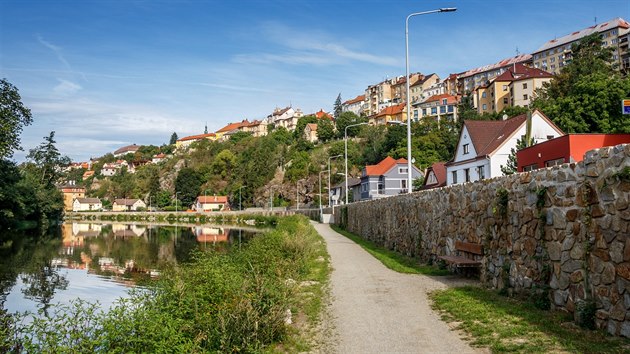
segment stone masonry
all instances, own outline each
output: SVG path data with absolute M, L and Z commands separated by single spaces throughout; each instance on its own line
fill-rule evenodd
M 480 278 L 486 286 L 523 294 L 536 292 L 548 295 L 553 308 L 574 313 L 580 302 L 593 301 L 597 307 L 596 325 L 612 334 L 630 338 L 630 144 L 588 151 L 583 162 L 420 192 L 371 201 L 355 203 L 340 208 L 336 220 L 350 231 L 389 249 L 426 261 L 435 260 L 441 255 L 455 254 L 454 243 L 458 240 L 482 244 L 484 249 Z

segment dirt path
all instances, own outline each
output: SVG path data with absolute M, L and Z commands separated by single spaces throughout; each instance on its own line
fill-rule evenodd
M 326 241 L 333 269 L 331 280 L 332 303 L 330 311 L 334 324 L 333 334 L 324 352 L 350 353 L 477 353 L 485 351 L 472 348 L 444 323 L 431 309 L 426 295 L 428 291 L 446 287 L 462 280 L 440 277 L 433 278 L 420 275 L 400 274 L 388 269 L 354 242 L 335 232 L 326 224 L 312 223 Z

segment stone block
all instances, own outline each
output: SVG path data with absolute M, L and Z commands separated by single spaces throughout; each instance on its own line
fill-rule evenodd
M 574 246 L 570 252 L 570 255 L 573 260 L 582 260 L 584 256 L 584 250 L 582 245 L 580 244 L 576 244 L 578 245 L 574 245 Z
M 591 208 L 591 217 L 594 219 L 600 218 L 607 214 L 606 213 L 599 204 L 593 204 Z
M 609 252 L 611 260 L 616 263 L 622 263 L 624 259 L 624 248 L 625 244 L 621 242 L 617 241 L 613 241 L 610 245 Z
M 578 217 L 580 213 L 578 209 L 571 209 L 566 212 L 566 218 L 567 220 L 572 222 L 576 220 Z
M 577 270 L 582 268 L 582 261 L 576 260 L 571 260 L 564 263 L 563 263 L 561 268 L 563 272 L 568 273 L 572 273 Z
M 610 311 L 610 318 L 611 318 L 618 321 L 624 321 L 625 319 L 626 313 L 626 309 L 624 304 L 623 301 L 617 301 L 613 307 Z
M 623 322 L 621 326 L 620 332 L 619 334 L 624 337 L 629 338 L 630 338 L 630 320 L 627 320 Z
M 561 247 L 560 243 L 556 242 L 548 242 L 547 245 L 547 250 L 550 260 L 555 261 L 560 261 Z
M 618 264 L 615 268 L 616 273 L 621 277 L 627 280 L 630 280 L 630 262 L 623 262 L 625 263 Z
M 552 209 L 553 218 L 553 222 L 554 228 L 559 229 L 565 229 L 567 225 L 567 220 L 564 212 L 563 211 L 557 208 L 553 208 L 555 209 Z
M 623 256 L 623 260 L 627 262 L 630 261 L 630 237 L 627 237 L 625 241 L 624 251 Z
M 620 327 L 620 323 L 614 320 L 609 320 L 608 323 L 607 328 L 607 332 L 611 334 L 612 335 L 618 335 Z
M 615 279 L 616 271 L 615 267 L 612 263 L 608 262 L 607 262 L 603 264 L 603 270 L 601 274 L 601 280 L 602 284 L 612 284 Z
M 630 293 L 630 281 L 627 280 L 621 277 L 618 277 L 616 280 L 617 289 L 619 293 Z
M 565 290 L 556 290 L 553 295 L 554 303 L 555 305 L 559 306 L 563 306 L 565 305 L 569 295 L 569 292 Z
M 575 271 L 570 275 L 570 279 L 572 283 L 576 283 L 582 281 L 583 279 L 584 271 L 581 269 Z

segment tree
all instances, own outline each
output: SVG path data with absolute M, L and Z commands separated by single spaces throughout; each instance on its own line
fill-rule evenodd
M 301 117 L 300 117 L 297 122 L 296 127 L 293 133 L 294 134 L 294 138 L 297 139 L 302 138 L 304 134 L 304 130 L 307 124 L 313 123 L 317 123 L 317 118 L 313 115 L 309 115 Z
M 334 106 L 334 115 L 335 119 L 339 117 L 342 113 L 342 103 L 341 94 L 339 93 L 335 101 Z
M 359 117 L 354 113 L 349 111 L 341 113 L 338 117 L 337 116 L 335 121 L 339 137 L 343 139 L 345 132 L 345 128 L 350 125 L 360 123 L 367 122 L 367 117 Z M 358 135 L 359 132 L 362 126 L 356 126 L 348 129 L 347 133 L 349 137 Z
M 30 125 L 32 121 L 31 111 L 22 104 L 20 96 L 16 87 L 15 87 L 5 79 L 1 79 L 0 85 L 0 159 L 12 156 L 14 150 L 20 149 L 20 141 L 19 136 L 24 126 Z
M 630 133 L 630 127 L 627 116 L 623 115 L 620 108 L 622 99 L 627 97 L 630 92 L 630 78 L 621 76 L 615 65 L 609 64 L 612 57 L 612 47 L 603 47 L 599 33 L 595 33 L 572 45 L 572 61 L 557 75 L 548 83 L 544 84 L 542 89 L 537 90 L 537 96 L 532 103 L 532 107 L 539 109 L 551 118 L 553 122 L 566 132 L 575 133 Z
M 202 183 L 201 175 L 192 168 L 182 168 L 179 172 L 176 178 L 175 183 L 175 190 L 178 195 L 178 198 L 181 202 L 183 206 L 188 206 L 192 205 L 192 204 L 199 194 Z
M 234 154 L 230 150 L 227 149 L 223 150 L 217 155 L 212 163 L 212 171 L 217 175 L 221 176 L 222 179 L 225 179 L 231 176 L 234 168 L 236 164 L 237 160 Z
M 517 152 L 525 148 L 534 144 L 534 139 L 523 136 L 517 140 L 516 148 L 512 148 L 506 165 L 501 165 L 500 168 L 504 175 L 509 175 L 514 174 L 517 170 L 517 158 L 516 156 Z
M 61 175 L 61 171 L 60 167 L 70 164 L 70 159 L 66 156 L 61 156 L 61 154 L 55 146 L 56 141 L 54 140 L 55 132 L 51 131 L 48 137 L 44 137 L 44 142 L 36 148 L 29 150 L 29 154 L 27 155 L 27 159 L 32 160 L 39 171 L 40 176 L 40 182 L 45 186 L 52 186 Z
M 169 144 L 170 145 L 176 144 L 177 140 L 178 140 L 178 136 L 176 132 L 173 132 L 173 134 L 171 136 Z
M 330 120 L 322 118 L 317 123 L 317 132 L 318 140 L 323 141 L 327 141 L 333 138 L 335 134 L 334 130 L 334 126 L 332 122 Z

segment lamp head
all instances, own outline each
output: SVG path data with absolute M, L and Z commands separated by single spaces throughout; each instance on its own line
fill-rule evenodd
M 457 8 L 440 8 L 439 12 L 453 12 L 457 11 Z

